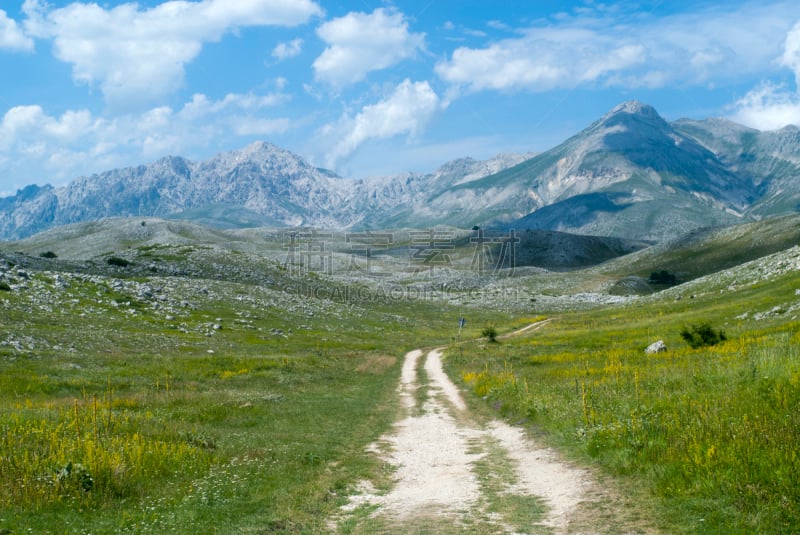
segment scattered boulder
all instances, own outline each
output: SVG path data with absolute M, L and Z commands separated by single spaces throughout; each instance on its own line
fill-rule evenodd
M 621 296 L 645 295 L 654 293 L 653 289 L 645 278 L 634 276 L 629 276 L 620 280 L 611 287 L 608 292 L 610 295 Z
M 668 351 L 667 350 L 667 346 L 663 340 L 658 340 L 648 346 L 645 350 L 645 354 L 654 354 Z

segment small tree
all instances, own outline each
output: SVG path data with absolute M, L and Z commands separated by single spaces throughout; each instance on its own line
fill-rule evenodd
M 497 343 L 497 331 L 493 325 L 488 325 L 482 332 L 482 336 L 488 339 L 489 342 L 493 343 Z
M 715 330 L 708 322 L 704 322 L 698 325 L 693 325 L 689 327 L 684 327 L 680 334 L 685 341 L 693 348 L 696 349 L 701 347 L 712 346 L 726 340 L 727 338 L 722 330 Z

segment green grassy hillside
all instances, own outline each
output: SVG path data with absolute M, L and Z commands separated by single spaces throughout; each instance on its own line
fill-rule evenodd
M 317 533 L 325 531 L 325 521 L 344 501 L 349 489 L 360 479 L 387 480 L 381 465 L 364 448 L 388 428 L 395 415 L 394 387 L 404 351 L 422 345 L 446 342 L 455 333 L 460 312 L 444 306 L 357 292 L 347 293 L 326 282 L 295 278 L 266 261 L 260 266 L 235 255 L 224 265 L 201 265 L 209 250 L 161 247 L 143 250 L 175 266 L 188 259 L 186 274 L 149 274 L 87 262 L 75 273 L 73 264 L 16 255 L 0 257 L 0 480 L 0 531 L 11 533 L 149 533 L 182 532 L 189 526 L 200 533 Z M 477 337 L 480 313 L 474 312 L 466 332 Z
M 609 264 L 605 271 L 609 273 L 617 272 L 647 277 L 653 271 L 664 269 L 674 273 L 683 280 L 690 280 L 711 273 L 727 269 L 758 258 L 783 250 L 800 243 L 800 216 L 793 215 L 767 219 L 763 221 L 721 228 L 699 230 L 666 244 L 661 244 Z
M 0 528 L 12 533 L 163 533 L 197 526 L 200 533 L 320 533 L 360 480 L 368 479 L 387 489 L 392 471 L 364 449 L 387 430 L 397 415 L 396 387 L 401 356 L 412 348 L 453 343 L 460 316 L 469 319 L 460 340 L 477 340 L 489 326 L 506 333 L 544 312 L 553 320 L 540 330 L 496 344 L 478 341 L 451 347 L 447 360 L 451 375 L 473 394 L 472 407 L 498 411 L 630 493 L 643 518 L 655 518 L 666 533 L 790 533 L 800 512 L 800 467 L 794 447 L 800 430 L 800 254 L 797 216 L 695 234 L 668 246 L 651 247 L 588 269 L 554 272 L 521 268 L 511 277 L 478 276 L 468 270 L 425 273 L 323 275 L 286 266 L 286 241 L 264 229 L 222 232 L 180 222 L 120 220 L 60 229 L 0 249 L 0 433 Z M 675 273 L 686 282 L 643 297 L 586 301 L 582 292 L 600 294 L 626 276 L 645 278 L 661 268 Z M 711 347 L 690 349 L 680 332 L 705 323 L 727 339 Z M 585 255 L 618 253 L 622 243 L 566 240 L 549 242 L 553 248 L 584 243 Z M 468 263 L 474 248 L 461 233 L 454 238 L 454 258 Z M 411 243 L 397 240 L 397 256 L 380 261 L 389 273 Z M 643 348 L 661 338 L 669 351 L 645 356 Z M 340 242 L 340 260 L 347 260 L 347 242 Z M 526 243 L 533 249 L 539 244 L 531 233 Z M 559 253 L 533 250 L 531 257 Z M 111 258 L 126 260 L 128 265 L 108 263 Z M 512 304 L 507 290 L 519 290 Z M 51 250 L 58 258 L 39 256 Z
M 800 304 L 800 249 L 796 248 L 620 306 L 562 314 L 532 334 L 496 344 L 473 343 L 448 351 L 449 370 L 474 395 L 473 403 L 486 403 L 553 445 L 570 452 L 575 460 L 595 466 L 639 495 L 642 505 L 653 499 L 661 527 L 668 533 L 788 533 L 796 529 L 800 500 L 800 460 L 794 446 L 800 439 Z M 727 338 L 717 345 L 692 349 L 680 333 L 705 323 Z M 643 349 L 659 339 L 665 341 L 667 352 L 647 355 Z

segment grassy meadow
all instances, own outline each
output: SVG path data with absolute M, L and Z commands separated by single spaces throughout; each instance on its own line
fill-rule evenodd
M 402 301 L 347 301 L 317 300 L 249 284 L 182 278 L 139 278 L 118 283 L 116 278 L 72 276 L 44 272 L 28 274 L 0 295 L 0 533 L 186 533 L 317 533 L 326 531 L 326 522 L 359 480 L 388 478 L 385 468 L 364 448 L 389 428 L 396 415 L 395 387 L 403 354 L 408 349 L 449 340 L 457 332 L 457 312 L 440 306 Z M 164 286 L 170 300 L 144 299 L 131 288 Z M 183 302 L 175 311 L 163 312 L 169 301 Z
M 580 462 L 596 466 L 604 474 L 620 482 L 633 495 L 640 493 L 642 503 L 655 503 L 654 516 L 665 533 L 795 533 L 800 515 L 800 343 L 800 321 L 787 304 L 795 301 L 800 277 L 793 271 L 772 281 L 744 284 L 737 288 L 694 287 L 698 294 L 676 299 L 675 293 L 622 306 L 560 315 L 535 332 L 494 344 L 483 341 L 450 348 L 447 359 L 450 374 L 473 394 L 473 403 L 484 402 Z M 714 346 L 691 349 L 679 334 L 685 327 L 706 322 L 725 333 L 727 340 Z M 662 338 L 669 350 L 646 356 L 644 348 Z
M 640 518 L 654 518 L 665 533 L 792 533 L 800 516 L 800 361 L 799 277 L 792 257 L 735 269 L 621 304 L 557 313 L 541 309 L 542 300 L 517 314 L 498 312 L 503 300 L 455 307 L 314 276 L 296 276 L 265 257 L 194 247 L 147 246 L 121 252 L 133 261 L 131 268 L 106 267 L 101 259 L 82 271 L 37 258 L 38 268 L 22 275 L 6 259 L 6 287 L 0 295 L 0 533 L 322 533 L 361 480 L 368 479 L 379 488 L 389 488 L 392 470 L 364 449 L 389 429 L 398 415 L 396 388 L 402 356 L 410 349 L 451 343 L 445 362 L 452 377 L 464 387 L 475 410 L 498 411 L 581 464 L 596 469 L 601 481 L 624 490 L 641 509 Z M 725 333 L 725 342 L 692 350 L 679 334 L 684 328 L 706 322 Z M 543 318 L 551 321 L 518 337 L 501 336 Z M 644 347 L 661 338 L 669 351 L 645 356 Z M 478 339 L 490 326 L 500 335 L 498 344 Z M 469 321 L 456 341 L 459 316 Z M 581 272 L 562 275 L 583 284 Z M 478 465 L 482 478 L 499 477 Z M 520 279 L 520 291 L 537 281 Z

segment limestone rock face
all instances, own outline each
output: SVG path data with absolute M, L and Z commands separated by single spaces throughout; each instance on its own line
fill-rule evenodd
M 466 157 L 446 163 L 431 173 L 402 172 L 387 176 L 353 179 L 316 167 L 298 155 L 264 141 L 198 162 L 171 155 L 151 163 L 79 178 L 64 187 L 30 186 L 0 200 L 0 240 L 21 239 L 54 227 L 112 217 L 143 217 L 178 218 L 217 227 L 304 226 L 341 230 L 449 226 L 468 228 L 472 226 L 554 231 L 665 243 L 700 228 L 727 226 L 795 212 L 800 199 L 800 129 L 792 127 L 765 133 L 720 119 L 666 121 L 652 107 L 634 100 L 621 104 L 561 144 L 542 153 L 502 154 L 483 162 Z

